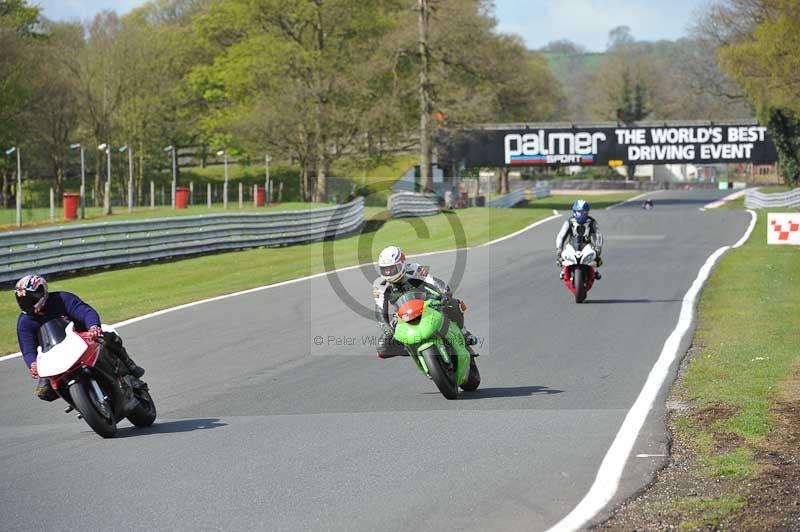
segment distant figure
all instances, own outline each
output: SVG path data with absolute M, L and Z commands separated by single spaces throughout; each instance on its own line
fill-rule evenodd
M 642 208 L 646 210 L 649 210 L 653 208 L 653 201 L 650 199 L 646 199 L 643 204 Z

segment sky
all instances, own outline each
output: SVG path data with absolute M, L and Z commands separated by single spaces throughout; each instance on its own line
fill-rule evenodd
M 635 40 L 652 41 L 663 39 L 674 40 L 687 35 L 688 30 L 698 13 L 703 12 L 708 4 L 708 0 L 495 0 L 498 29 L 505 33 L 513 33 L 522 36 L 528 48 L 537 49 L 552 41 L 567 39 L 582 45 L 591 51 L 600 52 L 605 51 L 609 31 L 618 26 L 629 26 Z
M 675 40 L 685 35 L 698 12 L 705 8 L 709 0 L 495 0 L 495 15 L 498 20 L 498 29 L 505 33 L 513 33 L 522 37 L 529 48 L 537 49 L 554 40 L 567 39 L 582 45 L 591 51 L 605 51 L 609 31 L 616 26 L 628 25 L 635 39 L 651 41 L 662 39 Z M 121 15 L 136 6 L 143 4 L 145 0 L 30 0 L 29 3 L 43 8 L 44 15 L 54 20 L 90 20 L 96 13 L 105 9 L 114 9 Z

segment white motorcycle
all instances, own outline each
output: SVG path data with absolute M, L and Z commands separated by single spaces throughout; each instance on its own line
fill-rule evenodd
M 583 236 L 584 226 L 578 226 L 577 230 L 579 234 L 575 235 L 564 247 L 561 254 L 562 277 L 568 290 L 574 294 L 576 303 L 583 303 L 596 278 L 597 254 L 591 243 L 586 242 Z
M 52 387 L 69 405 L 64 412 L 77 409 L 82 419 L 100 436 L 107 438 L 115 436 L 117 421 L 126 417 L 134 426 L 145 427 L 152 425 L 156 418 L 156 408 L 146 383 L 130 375 L 122 361 L 104 346 L 102 336 L 96 341 L 89 340 L 87 333 L 76 333 L 73 323 L 60 319 L 53 319 L 44 324 L 39 331 L 40 347 L 38 351 L 37 366 L 39 377 L 48 378 Z M 104 332 L 115 332 L 113 328 L 103 325 Z

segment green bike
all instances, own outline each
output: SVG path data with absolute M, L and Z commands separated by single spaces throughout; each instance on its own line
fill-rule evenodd
M 459 392 L 459 386 L 466 391 L 475 391 L 480 384 L 480 374 L 474 359 L 467 348 L 464 337 L 459 327 L 447 317 L 441 309 L 442 303 L 440 296 L 432 291 L 418 290 L 405 293 L 395 303 L 397 322 L 393 338 L 404 345 L 418 369 L 431 378 L 446 399 L 457 399 Z

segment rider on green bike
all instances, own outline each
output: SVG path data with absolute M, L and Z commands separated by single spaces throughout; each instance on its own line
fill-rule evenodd
M 377 357 L 384 359 L 408 354 L 404 345 L 395 341 L 393 337 L 396 323 L 395 306 L 398 299 L 405 293 L 418 288 L 428 289 L 438 293 L 442 301 L 441 309 L 449 319 L 456 323 L 463 333 L 468 350 L 473 354 L 470 346 L 477 344 L 477 339 L 464 328 L 464 304 L 459 300 L 454 298 L 449 286 L 443 281 L 431 275 L 427 266 L 406 262 L 404 253 L 397 246 L 389 246 L 380 253 L 378 263 L 381 275 L 373 282 L 373 296 L 375 300 L 377 317 L 381 331 L 377 344 Z

